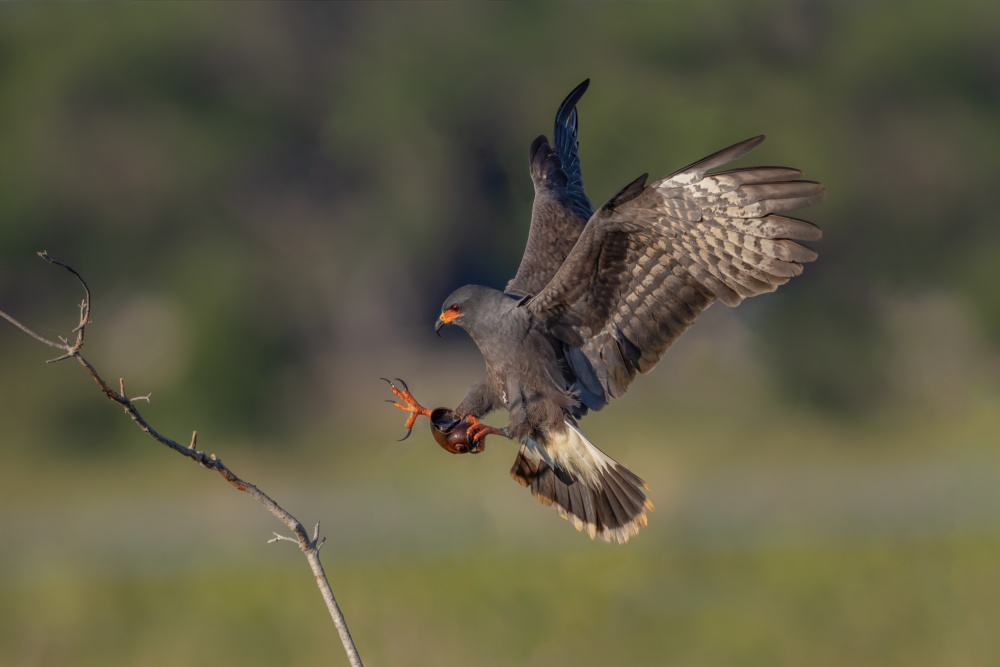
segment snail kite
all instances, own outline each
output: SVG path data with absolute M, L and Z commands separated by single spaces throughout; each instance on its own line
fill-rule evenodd
M 637 374 L 650 371 L 675 339 L 716 299 L 734 307 L 745 298 L 770 291 L 802 272 L 803 263 L 816 259 L 816 253 L 796 241 L 818 241 L 822 232 L 813 224 L 778 213 L 821 203 L 826 192 L 821 184 L 801 179 L 801 171 L 780 167 L 755 167 L 710 172 L 749 152 L 764 140 L 764 135 L 743 141 L 647 185 L 646 174 L 631 182 L 595 212 L 584 190 L 578 153 L 576 105 L 590 84 L 588 79 L 571 92 L 556 113 L 553 145 L 542 135 L 530 145 L 530 174 L 536 190 L 526 248 L 518 271 L 503 291 L 473 284 L 458 289 L 446 299 L 435 328 L 454 323 L 471 335 L 485 359 L 486 372 L 455 410 L 422 408 L 402 382 L 390 384 L 398 407 L 410 412 L 406 425 L 410 430 L 418 415 L 430 415 L 436 440 L 452 453 L 481 452 L 486 434 L 497 434 L 522 443 L 510 475 L 589 537 L 625 542 L 647 523 L 646 511 L 652 508 L 644 481 L 593 445 L 580 431 L 576 420 L 622 396 Z M 485 425 L 478 419 L 501 406 L 509 411 L 509 421 L 502 429 Z

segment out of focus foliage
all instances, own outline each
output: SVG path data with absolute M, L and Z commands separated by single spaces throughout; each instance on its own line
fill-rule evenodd
M 697 3 L 188 3 L 17 5 L 0 7 L 0 307 L 48 336 L 70 335 L 80 294 L 71 277 L 34 257 L 42 249 L 82 271 L 95 294 L 86 354 L 111 380 L 122 375 L 131 394 L 152 393 L 149 420 L 178 440 L 194 429 L 238 471 L 272 492 L 305 522 L 322 517 L 335 537 L 324 551 L 364 655 L 388 664 L 813 664 L 996 664 L 998 517 L 994 453 L 1000 370 L 1000 227 L 995 205 L 1000 160 L 1000 3 L 726 1 Z M 655 178 L 759 132 L 769 140 L 740 163 L 794 166 L 828 186 L 827 202 L 800 215 L 824 228 L 819 260 L 781 290 L 731 310 L 715 305 L 623 400 L 583 423 L 593 440 L 650 481 L 657 510 L 637 542 L 617 551 L 589 543 L 505 477 L 511 451 L 498 441 L 481 457 L 444 457 L 422 432 L 397 447 L 401 415 L 388 414 L 379 375 L 403 376 L 427 404 L 456 405 L 481 364 L 464 337 L 431 334 L 441 298 L 466 281 L 502 286 L 517 268 L 533 196 L 526 166 L 529 142 L 546 132 L 564 95 L 587 76 L 593 83 L 580 105 L 582 175 L 595 205 L 646 170 Z M 142 438 L 72 363 L 43 367 L 48 350 L 0 322 L 0 621 L 0 664 L 216 664 L 209 637 L 224 636 L 246 662 L 306 664 L 338 650 L 306 573 L 294 592 L 273 568 L 304 568 L 294 553 L 262 551 L 272 520 Z
M 148 323 L 135 337 L 166 329 L 179 341 L 170 375 L 197 406 L 206 395 L 227 427 L 293 418 L 294 413 L 274 414 L 275 393 L 324 391 L 331 369 L 311 359 L 366 353 L 401 338 L 390 329 L 423 327 L 451 287 L 472 280 L 500 286 L 514 271 L 526 232 L 531 193 L 525 167 L 526 146 L 537 133 L 549 132 L 555 107 L 566 91 L 586 76 L 594 83 L 581 105 L 581 154 L 590 197 L 599 202 L 642 170 L 660 175 L 759 131 L 772 136 L 748 161 L 797 166 L 829 186 L 828 202 L 805 215 L 825 227 L 820 260 L 776 297 L 748 304 L 739 316 L 753 319 L 767 371 L 786 394 L 821 409 L 860 409 L 890 402 L 911 384 L 893 375 L 899 338 L 958 327 L 994 358 L 1000 339 L 1000 243 L 992 184 L 1000 174 L 1000 47 L 995 39 L 998 10 L 986 3 L 948 5 L 772 2 L 649 6 L 371 5 L 212 7 L 9 7 L 0 26 L 0 297 L 31 321 L 34 303 L 52 300 L 51 284 L 38 282 L 33 251 L 44 248 L 83 269 L 99 291 L 95 317 L 107 316 L 107 300 L 121 298 L 119 316 Z M 929 293 L 954 305 L 949 310 L 917 309 L 904 324 L 893 320 L 895 302 L 921 302 Z M 931 342 L 952 348 L 970 341 L 947 338 Z

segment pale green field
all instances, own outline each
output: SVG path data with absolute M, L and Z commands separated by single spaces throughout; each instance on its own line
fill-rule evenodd
M 722 665 L 989 665 L 1000 661 L 1000 487 L 995 483 L 1000 463 L 993 436 L 1000 424 L 996 402 L 983 399 L 958 414 L 895 415 L 852 426 L 781 410 L 738 410 L 723 420 L 708 420 L 681 405 L 656 414 L 639 395 L 619 406 L 615 422 L 598 415 L 588 433 L 603 443 L 626 422 L 634 425 L 633 446 L 613 449 L 649 479 L 657 507 L 646 530 L 627 546 L 592 544 L 506 478 L 511 448 L 496 440 L 481 457 L 455 457 L 439 452 L 421 428 L 407 444 L 370 443 L 336 460 L 317 451 L 297 461 L 263 449 L 236 452 L 223 458 L 304 520 L 324 519 L 326 567 L 363 657 L 369 665 L 578 665 L 635 664 Z M 0 511 L 0 665 L 347 664 L 304 561 L 288 544 L 265 545 L 277 522 L 220 480 L 136 437 L 127 451 L 96 466 L 53 461 L 41 466 L 25 454 L 3 469 L 4 503 Z

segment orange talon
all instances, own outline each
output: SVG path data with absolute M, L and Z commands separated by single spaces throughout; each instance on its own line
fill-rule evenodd
M 391 381 L 386 378 L 381 378 L 388 383 L 393 394 L 400 399 L 402 403 L 390 400 L 388 401 L 398 408 L 410 413 L 405 424 L 407 431 L 406 435 L 399 441 L 406 440 L 410 435 L 417 418 L 420 414 L 430 417 L 432 411 L 420 405 L 413 397 L 404 381 L 398 378 L 395 380 L 403 387 L 400 389 Z

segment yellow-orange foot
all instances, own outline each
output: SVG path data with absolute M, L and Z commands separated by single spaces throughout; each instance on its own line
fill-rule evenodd
M 402 403 L 392 400 L 386 401 L 391 403 L 396 407 L 410 413 L 405 424 L 407 431 L 406 435 L 399 441 L 406 440 L 410 435 L 417 418 L 420 415 L 430 416 L 432 411 L 420 405 L 413 397 L 404 381 L 398 378 L 395 379 L 402 387 L 402 389 L 398 388 L 393 382 L 386 378 L 381 378 L 388 383 L 393 394 L 400 399 Z
M 468 434 L 474 442 L 478 442 L 487 435 L 493 434 L 505 436 L 504 432 L 500 429 L 495 427 L 489 426 L 481 422 L 475 416 L 469 415 L 465 418 L 465 422 L 469 425 L 467 431 Z

